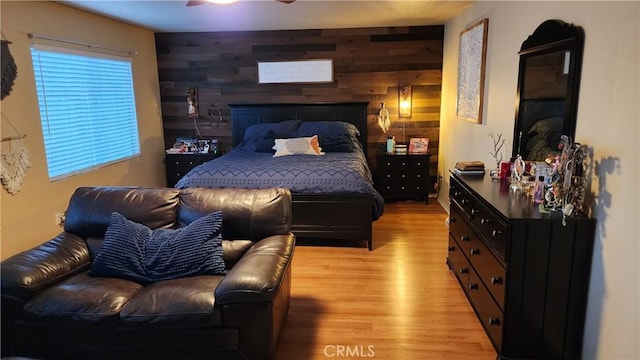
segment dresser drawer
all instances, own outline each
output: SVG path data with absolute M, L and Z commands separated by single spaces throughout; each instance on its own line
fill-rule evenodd
M 450 198 L 462 208 L 465 213 L 469 218 L 473 218 L 475 214 L 475 203 L 471 195 L 459 184 L 452 178 L 450 185 Z
M 465 220 L 466 214 L 465 216 L 456 204 L 452 204 L 450 208 L 449 229 L 451 235 L 459 245 L 463 252 L 467 257 L 469 254 L 471 243 L 471 237 L 472 231 Z
M 490 295 L 488 291 L 473 268 L 471 268 L 469 276 L 468 293 L 469 298 L 475 310 L 477 315 L 490 339 L 492 340 L 496 349 L 502 349 L 503 313 Z
M 483 238 L 496 252 L 504 262 L 506 248 L 505 243 L 507 227 L 494 213 L 485 207 L 475 203 L 471 211 L 473 214 L 472 219 L 471 217 L 472 222 Z
M 500 308 L 504 310 L 505 283 L 506 271 L 499 261 L 488 249 L 482 241 L 476 236 L 471 236 L 469 258 L 471 264 L 486 287 L 489 291 Z
M 470 268 L 469 263 L 463 252 L 458 245 L 451 235 L 449 237 L 449 242 L 447 262 L 450 269 L 454 272 L 464 291 L 466 292 L 469 279 L 469 272 Z

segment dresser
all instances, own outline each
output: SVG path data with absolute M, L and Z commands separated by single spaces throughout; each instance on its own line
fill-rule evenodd
M 196 166 L 220 156 L 222 154 L 166 154 L 165 160 L 167 187 L 174 187 L 177 182 L 189 171 Z
M 420 200 L 428 202 L 428 194 L 430 186 L 429 166 L 430 154 L 380 154 L 377 158 L 377 165 L 376 188 L 385 200 Z
M 560 213 L 541 213 L 537 205 L 518 192 L 510 191 L 506 180 L 496 181 L 487 176 L 459 175 L 450 173 L 450 194 L 449 238 L 447 264 L 455 275 L 500 359 L 580 359 L 594 239 L 595 220 L 584 217 L 569 218 L 564 225 Z

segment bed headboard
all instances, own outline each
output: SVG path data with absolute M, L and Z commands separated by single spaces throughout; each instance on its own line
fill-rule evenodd
M 274 103 L 262 104 L 236 103 L 228 104 L 231 110 L 232 132 L 232 139 L 234 147 L 241 142 L 245 131 L 251 125 L 262 123 L 272 123 L 288 120 L 311 121 L 342 121 L 354 124 L 360 130 L 360 140 L 366 155 L 367 149 L 367 112 L 368 102 L 343 102 L 339 103 Z

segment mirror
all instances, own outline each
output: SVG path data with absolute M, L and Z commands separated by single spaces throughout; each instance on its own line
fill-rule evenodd
M 581 27 L 565 23 L 559 20 L 546 20 L 523 43 L 519 53 L 520 57 L 515 125 L 513 141 L 513 159 L 519 154 L 525 161 L 544 161 L 548 156 L 561 153 L 558 147 L 561 135 L 568 135 L 573 139 L 575 135 L 577 108 L 584 38 L 584 33 Z

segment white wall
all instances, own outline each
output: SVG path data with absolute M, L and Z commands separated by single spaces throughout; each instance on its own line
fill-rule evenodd
M 9 46 L 18 68 L 18 74 L 10 94 L 1 101 L 2 118 L 2 137 L 16 135 L 4 118 L 8 119 L 20 132 L 28 136 L 23 141 L 30 155 L 32 167 L 28 169 L 21 191 L 15 195 L 9 195 L 4 189 L 0 189 L 1 210 L 0 258 L 3 259 L 41 243 L 58 234 L 62 229 L 55 224 L 55 214 L 66 209 L 71 194 L 78 186 L 114 185 L 164 186 L 164 146 L 154 32 L 91 14 L 53 2 L 17 1 L 0 1 L 2 35 L 12 42 Z M 33 33 L 116 48 L 138 50 L 138 55 L 134 57 L 132 65 L 141 150 L 141 155 L 133 159 L 106 166 L 97 170 L 81 174 L 51 183 L 48 178 L 34 77 L 30 55 L 30 40 L 27 33 Z M 7 151 L 8 143 L 2 143 L 2 152 Z
M 640 34 L 640 2 L 516 2 L 482 1 L 475 3 L 461 15 L 446 24 L 442 100 L 439 171 L 444 178 L 438 200 L 448 209 L 448 170 L 454 167 L 456 161 L 481 160 L 490 165 L 494 163 L 488 152 L 493 149 L 489 132 L 504 133 L 512 142 L 518 67 L 518 51 L 523 41 L 545 20 L 558 19 L 584 27 L 585 43 L 578 112 L 576 140 L 593 148 L 595 171 L 592 181 L 592 192 L 596 195 L 592 213 L 598 223 L 593 260 L 583 350 L 583 359 L 640 359 L 639 266 L 639 174 L 640 62 L 639 52 Z M 468 123 L 456 118 L 456 83 L 459 33 L 469 25 L 482 18 L 489 18 L 489 31 L 486 75 L 484 120 L 481 125 Z

